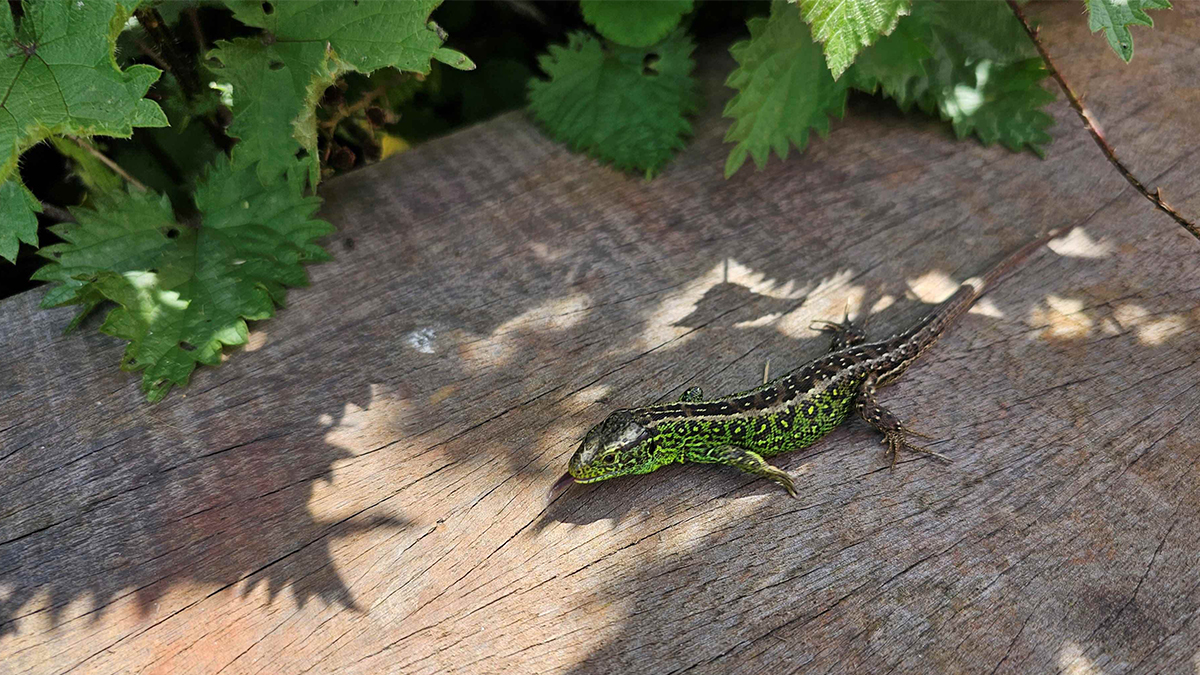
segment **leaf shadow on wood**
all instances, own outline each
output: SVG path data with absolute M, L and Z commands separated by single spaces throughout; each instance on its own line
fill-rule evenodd
M 78 420 L 55 416 L 23 419 L 4 462 L 7 477 L 20 483 L 6 486 L 0 548 L 0 587 L 9 590 L 0 600 L 0 635 L 17 634 L 35 626 L 48 632 L 78 621 L 97 625 L 114 607 L 148 626 L 165 621 L 183 608 L 222 592 L 262 596 L 269 605 L 285 588 L 300 608 L 315 598 L 351 611 L 362 611 L 330 554 L 338 539 L 377 529 L 403 530 L 411 524 L 404 518 L 369 511 L 325 518 L 313 512 L 314 491 L 331 482 L 334 465 L 352 455 L 325 438 L 340 423 L 347 399 L 368 404 L 365 390 L 328 400 L 308 392 L 297 401 L 271 403 L 253 393 L 213 385 L 207 378 L 219 372 L 201 374 L 201 382 L 153 407 L 142 402 L 134 378 L 114 372 L 104 375 L 117 383 L 117 396 L 90 406 L 103 422 L 88 424 L 86 402 L 75 403 L 85 412 Z M 70 336 L 67 349 L 116 351 L 103 335 Z

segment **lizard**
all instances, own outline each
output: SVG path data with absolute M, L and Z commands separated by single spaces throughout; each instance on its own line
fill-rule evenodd
M 568 463 L 568 472 L 551 488 L 551 500 L 572 483 L 593 483 L 623 476 L 645 474 L 675 462 L 726 465 L 780 484 L 793 498 L 799 495 L 792 475 L 766 461 L 769 457 L 813 445 L 848 418 L 852 410 L 881 434 L 893 471 L 902 448 L 949 461 L 946 456 L 912 442 L 908 436 L 925 436 L 911 430 L 877 400 L 877 389 L 893 382 L 944 334 L 983 294 L 1043 245 L 1064 233 L 1053 229 L 1022 246 L 980 277 L 967 279 L 946 299 L 908 329 L 879 342 L 867 343 L 865 330 L 846 315 L 840 323 L 817 321 L 819 329 L 833 334 L 829 352 L 757 387 L 707 401 L 699 387 L 688 388 L 676 402 L 616 410 L 588 431 Z

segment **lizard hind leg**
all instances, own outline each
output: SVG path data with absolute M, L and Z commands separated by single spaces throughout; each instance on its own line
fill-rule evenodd
M 701 387 L 691 387 L 684 391 L 680 397 L 678 402 L 697 402 L 703 400 L 703 393 Z
M 815 321 L 810 324 L 810 328 L 833 334 L 829 352 L 835 352 L 866 342 L 867 335 L 863 326 L 848 319 L 848 309 L 841 323 L 822 320 Z
M 947 462 L 951 461 L 949 457 L 908 441 L 907 435 L 929 438 L 929 436 L 906 428 L 895 415 L 879 404 L 876 398 L 875 378 L 872 376 L 863 381 L 859 387 L 855 401 L 855 405 L 859 414 L 866 422 L 884 435 L 882 442 L 887 445 L 887 452 L 891 457 L 891 468 L 894 470 L 901 449 L 905 448 L 911 451 L 936 457 Z
M 715 454 L 716 463 L 732 466 L 746 473 L 762 477 L 775 482 L 784 487 L 793 498 L 799 498 L 792 476 L 786 472 L 770 464 L 759 454 L 750 450 L 731 445 L 727 445 L 719 449 Z

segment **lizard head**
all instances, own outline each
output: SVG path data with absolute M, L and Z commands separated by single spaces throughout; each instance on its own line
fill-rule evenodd
M 578 483 L 591 483 L 620 476 L 649 472 L 659 465 L 654 463 L 655 447 L 651 431 L 636 421 L 628 410 L 618 410 L 609 415 L 604 421 L 590 429 L 569 462 L 568 473 Z

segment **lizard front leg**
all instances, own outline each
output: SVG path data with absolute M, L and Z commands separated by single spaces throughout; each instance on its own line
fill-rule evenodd
M 836 352 L 865 342 L 867 336 L 863 327 L 849 320 L 847 313 L 842 322 L 838 323 L 824 320 L 815 321 L 810 324 L 810 328 L 833 334 L 829 352 Z
M 901 448 L 907 448 L 912 451 L 937 457 L 947 462 L 951 461 L 947 456 L 909 442 L 905 434 L 924 436 L 924 435 L 905 428 L 896 416 L 878 403 L 876 396 L 876 380 L 874 375 L 870 375 L 859 386 L 855 401 L 856 408 L 860 416 L 869 424 L 884 435 L 882 442 L 886 444 L 892 457 L 892 469 L 894 469 Z
M 750 450 L 731 445 L 727 445 L 716 450 L 713 454 L 713 460 L 717 463 L 732 466 L 744 472 L 771 480 L 785 488 L 792 497 L 798 498 L 798 494 L 792 477 L 786 472 L 770 464 L 759 454 Z

